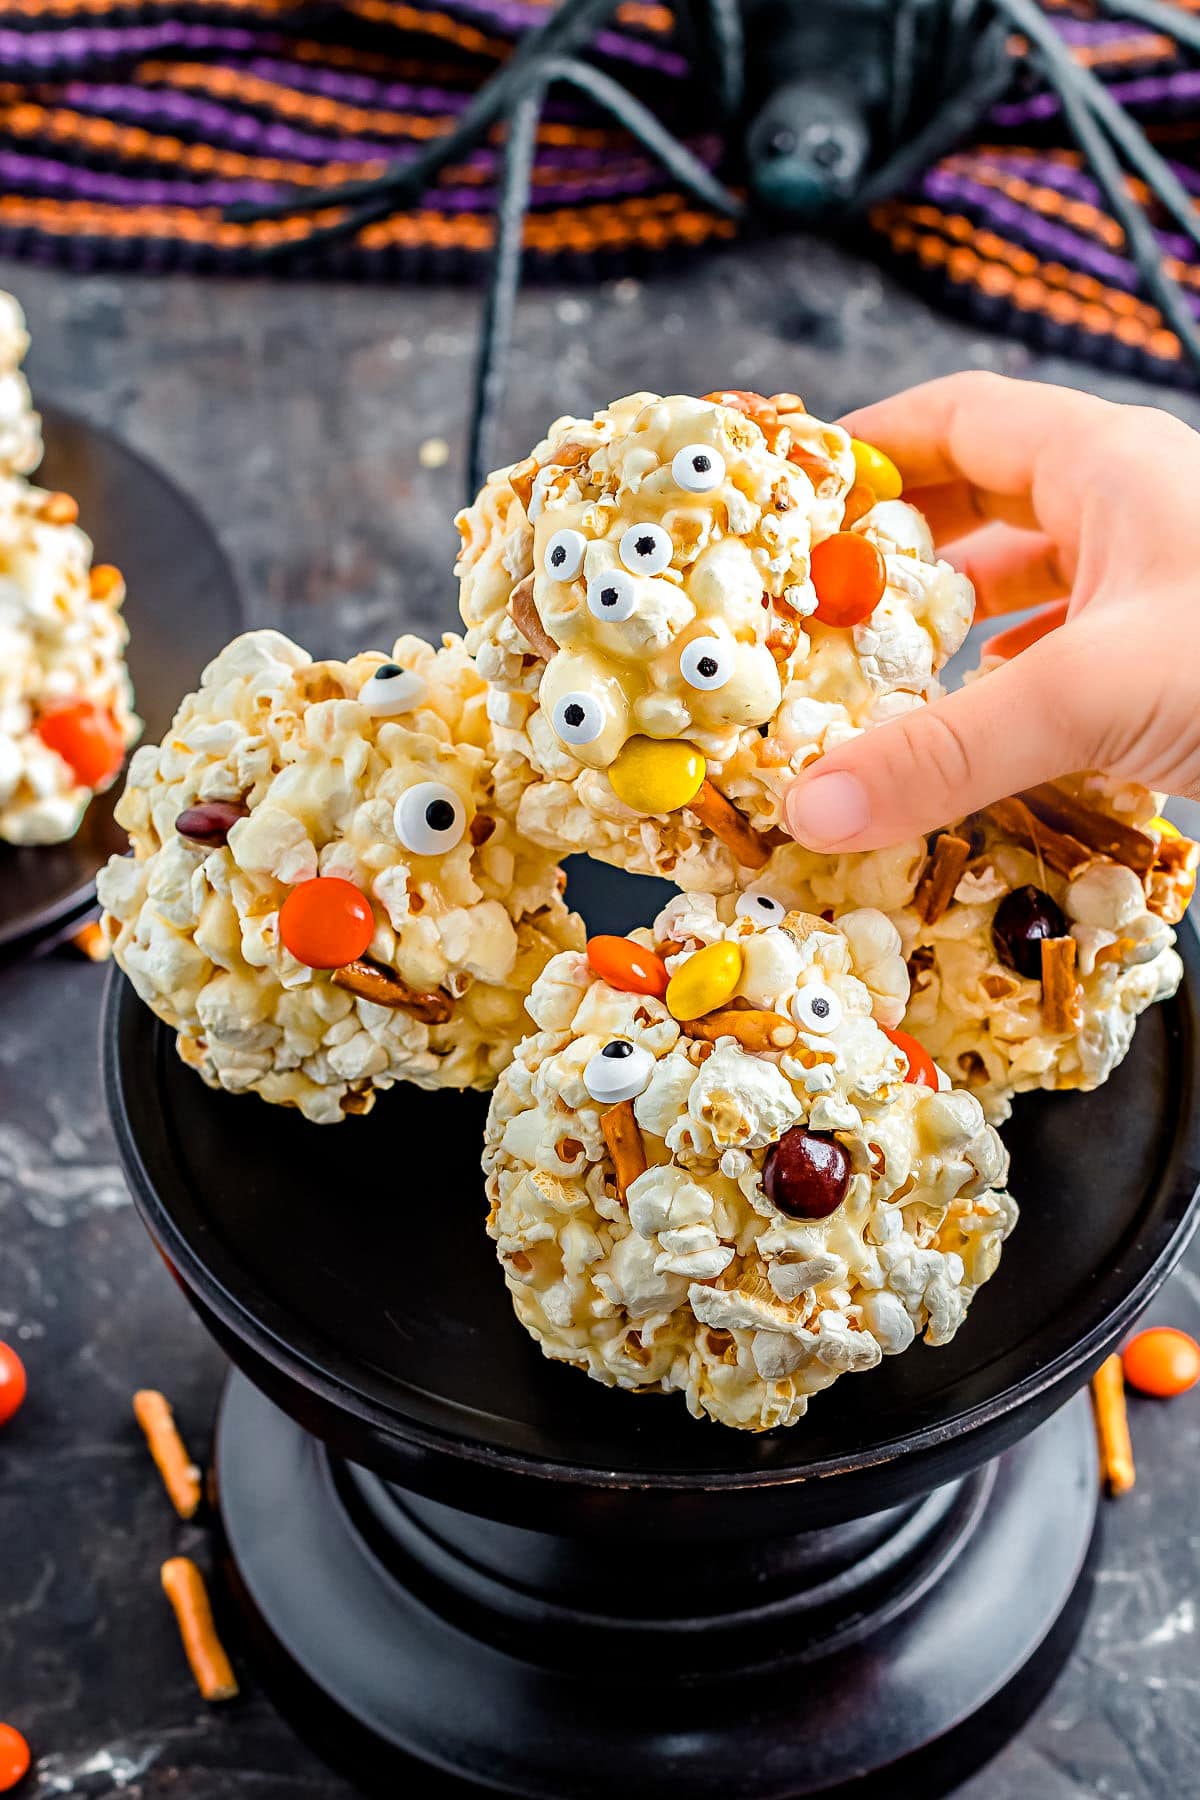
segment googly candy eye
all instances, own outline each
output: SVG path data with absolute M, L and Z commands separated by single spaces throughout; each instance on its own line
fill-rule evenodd
M 841 1003 L 831 988 L 820 982 L 812 982 L 800 988 L 791 1000 L 791 1010 L 793 1017 L 803 1030 L 822 1035 L 827 1034 L 838 1028 L 843 1016 Z
M 571 528 L 563 528 L 556 532 L 549 541 L 544 552 L 543 565 L 546 574 L 552 579 L 562 581 L 572 580 L 580 573 L 588 541 L 580 532 Z
M 677 486 L 690 493 L 707 493 L 719 487 L 725 476 L 726 468 L 723 456 L 716 450 L 705 445 L 691 444 L 678 451 L 672 461 L 672 478 Z
M 786 910 L 782 904 L 772 897 L 764 893 L 745 892 L 739 896 L 735 908 L 736 916 L 750 919 L 762 925 L 778 925 L 786 918 Z
M 385 662 L 377 668 L 358 693 L 358 700 L 374 718 L 395 716 L 411 710 L 423 699 L 426 690 L 424 681 L 416 674 L 393 662 Z
M 625 569 L 612 569 L 593 576 L 589 579 L 587 589 L 587 605 L 593 616 L 610 623 L 619 623 L 629 619 L 635 610 L 636 592 L 632 577 Z
M 663 527 L 652 523 L 631 525 L 621 537 L 618 549 L 620 559 L 625 568 L 635 574 L 658 575 L 670 566 L 673 554 L 673 544 L 670 536 Z
M 651 1076 L 654 1060 L 648 1052 L 625 1039 L 613 1039 L 589 1059 L 584 1071 L 584 1084 L 590 1097 L 601 1104 L 610 1105 L 636 1098 L 646 1089 Z
M 568 744 L 582 746 L 593 742 L 603 730 L 604 722 L 601 707 L 592 696 L 583 692 L 572 692 L 563 696 L 554 706 L 552 716 L 554 730 L 561 740 Z
M 703 691 L 716 691 L 728 683 L 733 673 L 734 661 L 732 647 L 716 637 L 701 637 L 690 641 L 681 653 L 679 666 L 682 677 L 691 687 Z
M 425 856 L 443 854 L 453 849 L 462 839 L 466 826 L 466 813 L 462 801 L 452 788 L 440 782 L 425 782 L 408 789 L 397 802 L 394 811 L 395 828 L 402 844 L 414 854 Z

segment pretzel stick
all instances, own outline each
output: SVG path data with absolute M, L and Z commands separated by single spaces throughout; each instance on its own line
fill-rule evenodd
M 1195 892 L 1197 867 L 1200 862 L 1200 845 L 1185 837 L 1164 839 L 1159 843 L 1154 866 L 1145 879 L 1148 908 L 1169 924 L 1178 923 L 1184 916 Z
M 332 977 L 334 984 L 357 996 L 377 1005 L 406 1011 L 415 1018 L 427 1024 L 445 1024 L 453 1015 L 453 999 L 441 990 L 421 991 L 413 988 L 394 972 L 366 959 L 359 959 L 334 970 Z
M 1040 819 L 1050 826 L 1098 852 L 1126 865 L 1142 875 L 1148 872 L 1155 860 L 1157 845 L 1152 837 L 1079 800 L 1052 783 L 1046 783 L 1025 791 L 1020 797 Z
M 1079 989 L 1076 977 L 1077 946 L 1075 940 L 1069 937 L 1042 939 L 1041 949 L 1042 1009 L 1043 1021 L 1047 1030 L 1054 1033 L 1064 1033 L 1076 1029 L 1080 1021 Z
M 761 837 L 706 776 L 688 807 L 713 834 L 730 849 L 741 866 L 756 870 L 766 866 L 771 851 Z
M 201 1503 L 201 1473 L 188 1454 L 176 1426 L 172 1410 L 164 1395 L 156 1390 L 140 1390 L 133 1396 L 133 1409 L 170 1499 L 179 1517 L 185 1520 L 192 1519 Z
M 633 1101 L 625 1100 L 606 1110 L 601 1116 L 600 1123 L 614 1168 L 618 1196 L 624 1204 L 628 1188 L 646 1169 L 648 1165 L 640 1129 L 635 1117 Z
M 1055 829 L 1037 817 L 1022 800 L 1015 797 L 999 801 L 984 809 L 980 816 L 1031 851 L 1057 872 L 1073 877 L 1096 860 L 1094 853 L 1080 841 Z
M 920 877 L 914 896 L 914 906 L 923 923 L 932 924 L 941 918 L 947 909 L 971 854 L 970 842 L 950 832 L 942 832 L 936 839 L 931 857 Z
M 163 1563 L 160 1574 L 161 1583 L 175 1613 L 184 1649 L 199 1691 L 206 1701 L 217 1702 L 235 1698 L 239 1691 L 237 1680 L 217 1633 L 204 1580 L 196 1564 L 187 1557 L 174 1557 Z
M 713 1043 L 722 1037 L 734 1037 L 743 1049 L 753 1054 L 786 1048 L 794 1043 L 798 1034 L 796 1026 L 784 1016 L 769 1010 L 741 1009 L 731 1008 L 712 1012 L 700 1018 L 682 1023 L 681 1028 L 684 1035 Z
M 1120 1356 L 1114 1353 L 1103 1362 L 1093 1378 L 1091 1389 L 1099 1449 L 1102 1480 L 1111 1496 L 1118 1497 L 1133 1488 L 1136 1476 L 1126 1408 L 1123 1370 Z
M 544 629 L 533 597 L 534 577 L 530 575 L 511 590 L 508 607 L 509 616 L 535 652 L 545 660 L 549 661 L 557 654 L 558 646 Z

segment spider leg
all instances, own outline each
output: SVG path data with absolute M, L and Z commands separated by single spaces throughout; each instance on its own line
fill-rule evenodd
M 230 222 L 244 223 L 291 217 L 298 213 L 344 206 L 368 208 L 387 199 L 368 214 L 357 210 L 338 224 L 305 240 L 305 246 L 347 235 L 371 220 L 416 204 L 445 165 L 472 148 L 522 91 L 544 57 L 569 53 L 587 41 L 614 9 L 619 0 L 563 0 L 545 24 L 522 38 L 505 64 L 476 93 L 453 130 L 433 142 L 413 158 L 393 163 L 381 176 L 317 190 L 306 189 L 284 199 L 265 203 L 237 202 L 224 210 Z
M 1125 234 L 1127 247 L 1150 293 L 1196 368 L 1200 369 L 1200 330 L 1180 286 L 1166 272 L 1159 245 L 1149 221 L 1127 190 L 1125 172 L 1109 140 L 1096 118 L 1094 79 L 1074 60 L 1065 44 L 1033 0 L 996 0 L 997 5 L 1038 49 L 1045 71 L 1059 96 L 1068 123 Z
M 745 34 L 740 0 L 694 0 L 690 9 L 677 8 L 677 23 L 685 28 L 694 63 L 708 66 L 710 83 L 722 121 L 734 122 L 742 113 L 745 90 Z
M 492 426 L 503 400 L 508 349 L 510 345 L 522 263 L 524 228 L 529 202 L 539 119 L 545 97 L 545 85 L 539 78 L 518 97 L 510 115 L 497 204 L 495 241 L 486 295 L 476 369 L 473 383 L 467 457 L 467 501 L 468 506 L 482 487 L 490 466 Z

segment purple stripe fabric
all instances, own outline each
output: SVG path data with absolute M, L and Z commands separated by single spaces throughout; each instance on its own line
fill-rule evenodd
M 26 32 L 0 28 L 0 67 L 9 75 L 20 67 L 49 71 L 87 61 L 105 63 L 178 49 L 207 55 L 281 48 L 284 43 L 276 28 L 260 31 L 198 25 L 167 19 L 152 25 L 73 27 L 57 31 Z
M 1111 96 L 1126 108 L 1136 112 L 1160 109 L 1167 105 L 1176 108 L 1195 105 L 1200 99 L 1200 70 L 1182 69 L 1164 75 L 1140 77 L 1133 80 L 1105 83 Z M 1015 129 L 1031 124 L 1040 124 L 1055 119 L 1062 109 L 1057 93 L 1047 90 L 1013 102 L 1004 102 L 993 108 L 989 118 L 996 124 Z

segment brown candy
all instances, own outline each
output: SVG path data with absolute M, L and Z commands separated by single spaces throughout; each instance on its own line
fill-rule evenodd
M 187 808 L 179 814 L 175 822 L 175 829 L 178 835 L 192 842 L 209 847 L 221 847 L 226 843 L 232 826 L 248 814 L 249 808 L 242 802 L 210 801 Z

